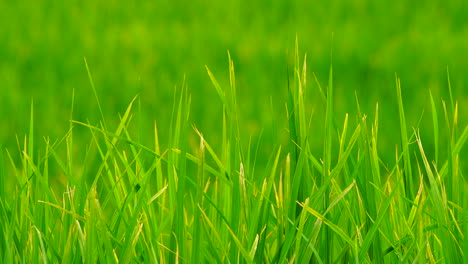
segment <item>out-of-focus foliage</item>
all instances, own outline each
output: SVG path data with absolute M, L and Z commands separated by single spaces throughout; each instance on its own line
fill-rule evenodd
M 23 136 L 27 131 L 31 98 L 35 100 L 38 137 L 50 136 L 53 140 L 65 134 L 70 116 L 72 92 L 75 88 L 74 120 L 99 122 L 99 111 L 90 86 L 83 59 L 87 58 L 106 116 L 115 120 L 135 94 L 141 94 L 141 110 L 138 116 L 142 141 L 151 143 L 153 120 L 158 120 L 163 139 L 167 133 L 175 86 L 181 87 L 184 76 L 192 92 L 192 119 L 208 137 L 216 142 L 219 132 L 215 129 L 222 119 L 220 114 L 221 105 L 205 71 L 205 64 L 220 78 L 221 85 L 227 85 L 228 70 L 226 50 L 230 50 L 236 65 L 239 100 L 244 135 L 257 134 L 264 127 L 264 138 L 273 142 L 282 135 L 271 130 L 277 116 L 284 116 L 283 102 L 287 93 L 288 77 L 292 78 L 294 38 L 298 35 L 302 52 L 308 52 L 308 72 L 315 72 L 321 84 L 327 80 L 329 64 L 333 62 L 335 76 L 337 117 L 343 118 L 345 112 L 355 109 L 354 90 L 358 95 L 366 113 L 373 114 L 377 100 L 380 108 L 396 110 L 395 71 L 400 75 L 410 125 L 417 122 L 424 107 L 429 107 L 428 90 L 432 91 L 435 98 L 448 98 L 446 67 L 450 69 L 454 96 L 466 104 L 468 93 L 464 89 L 468 82 L 468 34 L 466 6 L 462 1 L 426 1 L 419 3 L 404 1 L 219 1 L 68 1 L 61 3 L 47 0 L 25 2 L 5 1 L 0 2 L 0 112 L 0 141 L 4 146 L 16 148 L 15 135 Z M 308 97 L 312 105 L 319 96 L 313 79 L 308 79 Z M 397 120 L 383 116 L 382 129 L 383 136 L 397 124 Z

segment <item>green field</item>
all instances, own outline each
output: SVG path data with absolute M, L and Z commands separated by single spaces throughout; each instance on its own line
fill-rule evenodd
M 468 117 L 468 26 L 467 4 L 462 1 L 427 1 L 415 4 L 404 1 L 260 1 L 158 1 L 154 2 L 72 1 L 57 3 L 47 0 L 26 3 L 0 2 L 0 122 L 0 262 L 5 263 L 140 263 L 464 263 L 468 263 L 468 230 L 467 161 Z

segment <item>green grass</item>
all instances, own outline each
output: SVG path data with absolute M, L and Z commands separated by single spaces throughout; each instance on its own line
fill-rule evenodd
M 458 120 L 460 105 L 450 95 L 450 101 L 438 100 L 431 95 L 430 115 L 422 115 L 433 123 L 433 131 L 423 130 L 407 121 L 405 112 L 404 81 L 396 77 L 396 111 L 387 114 L 399 120 L 399 126 L 384 132 L 400 143 L 388 148 L 382 147 L 379 125 L 387 120 L 379 118 L 382 111 L 377 103 L 372 121 L 370 115 L 361 110 L 359 95 L 355 100 L 355 108 L 342 117 L 336 110 L 335 95 L 340 92 L 334 85 L 336 76 L 330 65 L 328 83 L 322 86 L 316 77 L 313 84 L 308 83 L 306 57 L 300 54 L 296 40 L 293 76 L 289 83 L 287 101 L 271 107 L 285 107 L 284 121 L 275 127 L 287 140 L 265 143 L 262 138 L 244 138 L 245 125 L 240 121 L 241 105 L 246 98 L 237 95 L 234 62 L 228 52 L 228 85 L 223 85 L 207 66 L 207 72 L 222 105 L 221 121 L 215 124 L 221 140 L 216 146 L 191 117 L 192 94 L 187 81 L 175 90 L 167 142 L 161 142 L 157 122 L 153 123 L 154 142 L 146 145 L 140 139 L 141 97 L 135 97 L 115 122 L 105 122 L 97 89 L 92 78 L 92 67 L 86 67 L 102 120 L 95 122 L 74 117 L 74 105 L 83 104 L 72 97 L 71 119 L 68 132 L 58 140 L 43 138 L 44 147 L 37 142 L 35 104 L 31 103 L 29 136 L 17 139 L 18 150 L 2 149 L 0 159 L 0 259 L 6 263 L 96 263 L 130 262 L 167 263 L 455 263 L 467 262 L 467 215 L 468 201 L 464 192 L 467 187 L 463 166 L 466 159 L 462 152 L 468 138 L 467 120 Z M 321 94 L 314 110 L 307 97 L 313 88 Z M 267 153 L 270 145 L 274 146 L 263 163 L 257 161 Z M 452 96 L 450 78 L 447 85 Z M 322 148 L 316 150 L 317 141 Z M 436 147 L 428 151 L 427 145 Z

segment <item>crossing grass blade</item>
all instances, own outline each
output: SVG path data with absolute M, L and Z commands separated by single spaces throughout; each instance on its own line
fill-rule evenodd
M 387 211 L 389 207 L 393 197 L 395 195 L 397 188 L 394 188 L 392 192 L 387 196 L 382 205 L 379 211 L 377 219 L 375 221 L 371 227 L 364 240 L 359 250 L 359 262 L 363 262 L 368 250 L 382 222 L 385 218 L 387 214 Z
M 311 208 L 305 204 L 301 204 L 299 205 L 303 206 L 306 211 L 313 215 L 318 219 L 328 226 L 334 232 L 345 242 L 352 246 L 353 244 L 354 246 L 354 241 L 337 225 L 332 222 L 321 214 L 315 210 Z

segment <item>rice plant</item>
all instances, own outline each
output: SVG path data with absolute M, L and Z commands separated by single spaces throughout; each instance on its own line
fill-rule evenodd
M 216 146 L 191 119 L 191 91 L 186 81 L 175 90 L 168 142 L 160 142 L 158 123 L 154 122 L 154 144 L 142 144 L 134 127 L 134 120 L 138 115 L 140 100 L 136 96 L 117 120 L 116 127 L 106 122 L 92 75 L 92 68 L 85 64 L 102 120 L 97 123 L 76 119 L 73 114 L 73 105 L 84 103 L 72 101 L 69 130 L 61 139 L 36 142 L 34 102 L 31 106 L 29 134 L 25 138 L 17 137 L 18 150 L 2 149 L 0 153 L 0 259 L 5 263 L 272 263 L 463 263 L 467 263 L 468 245 L 465 241 L 468 231 L 468 197 L 464 192 L 468 187 L 463 170 L 466 158 L 461 155 L 468 137 L 468 126 L 457 117 L 462 108 L 451 96 L 448 101 L 430 97 L 431 107 L 426 115 L 433 123 L 433 131 L 422 131 L 416 124 L 408 124 L 405 113 L 404 81 L 395 76 L 395 90 L 398 112 L 392 113 L 399 121 L 399 127 L 384 132 L 398 139 L 400 143 L 390 149 L 382 148 L 379 142 L 379 106 L 377 101 L 373 120 L 361 109 L 358 96 L 353 99 L 357 107 L 343 117 L 334 111 L 335 77 L 330 65 L 328 84 L 308 83 L 306 56 L 301 55 L 296 41 L 292 78 L 286 88 L 289 96 L 284 104 L 286 123 L 278 123 L 277 131 L 286 131 L 287 142 L 278 142 L 264 164 L 256 161 L 264 142 L 244 139 L 241 135 L 244 125 L 240 120 L 238 110 L 243 99 L 237 96 L 234 62 L 228 52 L 229 83 L 223 86 L 207 65 L 206 70 L 222 105 L 222 123 L 217 124 L 222 142 Z M 309 89 L 316 89 L 320 94 L 322 110 L 314 114 L 306 97 Z M 77 146 L 73 140 L 78 135 L 90 139 L 85 146 Z M 424 133 L 433 139 L 430 150 L 420 136 Z M 321 148 L 317 150 L 311 142 L 320 142 Z

